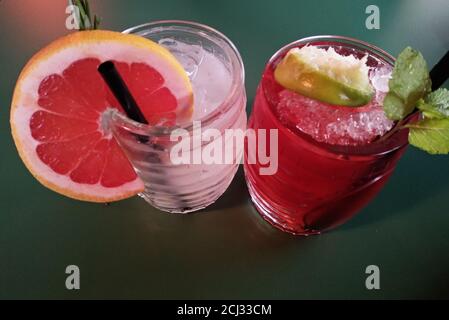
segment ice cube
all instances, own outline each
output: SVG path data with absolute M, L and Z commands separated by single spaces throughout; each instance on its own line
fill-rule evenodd
M 168 49 L 178 60 L 184 68 L 190 79 L 190 81 L 194 79 L 203 60 L 204 56 L 204 50 L 200 44 L 189 44 L 170 38 L 163 38 L 158 41 L 158 43 Z
M 372 85 L 376 91 L 384 92 L 384 93 L 389 91 L 388 83 L 390 78 L 391 78 L 392 68 L 393 67 L 385 65 L 381 67 L 373 69 L 370 72 L 370 80 Z
M 170 38 L 163 38 L 157 42 L 166 48 L 176 57 L 183 67 L 188 75 L 192 83 L 194 99 L 194 110 L 193 119 L 198 120 L 215 110 L 226 98 L 229 95 L 232 83 L 231 75 L 227 67 L 228 62 L 221 56 L 214 51 L 214 48 L 206 50 L 200 43 L 187 43 Z
M 284 90 L 280 92 L 280 99 L 276 111 L 281 122 L 286 126 L 297 129 L 311 136 L 318 141 L 336 145 L 358 145 L 368 143 L 387 132 L 392 128 L 394 123 L 386 117 L 381 105 L 385 93 L 377 93 L 371 102 L 364 106 L 356 108 L 331 105 L 300 95 L 288 90 Z

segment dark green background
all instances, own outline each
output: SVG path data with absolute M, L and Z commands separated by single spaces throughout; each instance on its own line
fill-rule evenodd
M 152 208 L 137 197 L 108 206 L 71 200 L 45 189 L 29 174 L 18 157 L 10 134 L 9 107 L 14 84 L 20 70 L 33 53 L 60 35 L 65 34 L 65 0 L 1 0 L 0 5 L 0 162 L 0 298 L 412 298 L 449 297 L 449 157 L 428 155 L 412 148 L 408 150 L 389 183 L 375 200 L 355 218 L 339 229 L 323 235 L 306 238 L 290 236 L 273 229 L 259 218 L 250 202 L 241 171 L 229 189 L 217 203 L 199 213 L 186 216 L 166 214 Z M 260 1 L 171 1 L 101 1 L 90 1 L 96 12 L 103 18 L 102 27 L 117 30 L 157 19 L 182 19 L 198 21 L 219 29 L 235 42 L 245 61 L 249 109 L 264 63 L 282 45 L 303 37 L 321 34 L 335 34 L 355 37 L 375 44 L 395 55 L 407 44 L 421 50 L 431 67 L 449 47 L 449 4 L 448 0 L 372 1 Z M 65 267 L 74 263 L 81 268 L 81 291 L 65 290 Z M 369 291 L 365 288 L 365 267 L 371 264 L 379 265 L 381 272 L 381 290 Z M 381 29 L 370 31 L 365 28 L 365 7 L 376 3 L 381 11 Z

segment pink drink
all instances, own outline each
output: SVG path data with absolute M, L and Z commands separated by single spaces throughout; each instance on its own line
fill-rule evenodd
M 273 175 L 259 175 L 259 163 L 249 164 L 245 160 L 245 172 L 252 199 L 260 214 L 273 225 L 285 231 L 302 235 L 315 234 L 339 225 L 349 219 L 375 196 L 385 183 L 393 171 L 407 144 L 407 130 L 394 130 L 394 123 L 387 119 L 383 112 L 382 105 L 383 98 L 388 90 L 388 77 L 391 72 L 394 59 L 382 50 L 356 40 L 337 37 L 315 37 L 298 41 L 280 50 L 268 63 L 258 89 L 248 127 L 255 129 L 278 128 L 279 142 L 278 172 Z M 276 82 L 273 75 L 275 67 L 291 48 L 300 47 L 307 44 L 325 48 L 332 47 L 341 55 L 353 55 L 360 59 L 368 54 L 367 64 L 370 68 L 369 78 L 376 92 L 372 101 L 363 107 L 355 108 L 331 105 L 303 96 L 285 89 Z

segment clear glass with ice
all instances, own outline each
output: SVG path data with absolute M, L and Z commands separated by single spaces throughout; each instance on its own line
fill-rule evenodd
M 224 129 L 237 129 L 244 130 L 246 126 L 246 95 L 244 87 L 244 67 L 239 53 L 231 41 L 221 33 L 207 26 L 192 22 L 182 21 L 160 21 L 142 25 L 129 29 L 123 32 L 139 35 L 154 41 L 167 48 L 182 64 L 192 83 L 194 98 L 194 110 L 191 121 L 184 123 L 177 123 L 175 127 L 149 126 L 135 122 L 115 110 L 110 115 L 109 122 L 112 133 L 133 165 L 138 175 L 145 184 L 145 191 L 140 195 L 152 205 L 164 211 L 176 213 L 185 213 L 202 209 L 214 202 L 227 188 L 235 175 L 243 153 L 243 147 L 236 144 L 225 144 Z M 224 163 L 199 162 L 192 159 L 190 163 L 174 163 L 171 154 L 172 148 L 180 142 L 169 138 L 175 129 L 182 129 L 191 140 L 189 152 L 192 154 L 200 152 L 212 143 L 223 145 L 223 152 L 231 155 L 232 161 Z M 193 139 L 202 139 L 198 137 L 208 129 L 214 129 L 220 134 L 202 141 L 198 146 L 193 143 Z M 201 130 L 197 130 L 200 124 Z

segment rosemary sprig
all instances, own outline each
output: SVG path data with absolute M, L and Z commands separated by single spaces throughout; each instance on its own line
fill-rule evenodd
M 98 16 L 94 15 L 92 20 L 92 18 L 88 0 L 69 0 L 69 4 L 72 5 L 76 6 L 79 10 L 79 16 L 76 17 L 80 19 L 76 22 L 78 22 L 79 30 L 93 30 L 98 29 L 99 24 L 100 20 Z

